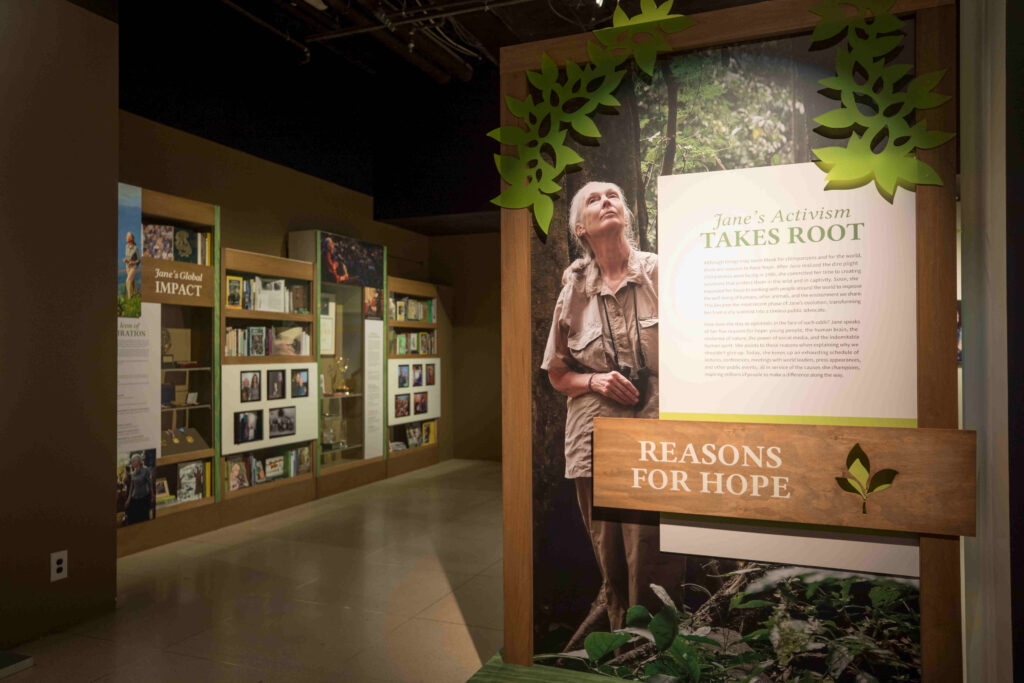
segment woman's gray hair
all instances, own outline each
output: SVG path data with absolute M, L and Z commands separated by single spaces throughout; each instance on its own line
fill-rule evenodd
M 628 206 L 626 196 L 621 187 L 614 183 L 599 181 L 590 181 L 578 190 L 570 203 L 569 218 L 569 232 L 573 243 L 578 250 L 586 254 L 588 258 L 593 258 L 593 252 L 586 240 L 577 234 L 576 227 L 580 222 L 583 211 L 585 198 L 595 186 L 602 186 L 609 185 L 617 191 L 624 207 L 625 219 L 625 237 L 631 249 L 636 250 L 638 249 L 634 225 L 635 221 L 633 213 Z

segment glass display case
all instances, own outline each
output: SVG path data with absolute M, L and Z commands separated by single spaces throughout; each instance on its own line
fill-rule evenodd
M 327 467 L 350 460 L 364 459 L 364 407 L 365 393 L 364 352 L 363 287 L 325 282 L 321 282 L 320 313 L 319 365 L 323 384 L 320 419 L 321 467 Z

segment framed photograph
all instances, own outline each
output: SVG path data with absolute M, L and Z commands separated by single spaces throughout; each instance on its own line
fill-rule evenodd
M 395 417 L 397 418 L 410 416 L 410 394 L 406 393 L 407 394 L 397 394 L 395 397 Z
M 229 309 L 242 309 L 243 279 L 239 276 L 228 275 L 226 279 L 227 283 L 227 294 L 225 307 Z
M 267 355 L 267 349 L 266 328 L 261 326 L 250 326 L 248 329 L 248 343 L 249 341 L 248 355 L 253 356 L 263 356 Z
M 409 448 L 415 448 L 423 445 L 421 434 L 421 429 L 419 424 L 414 423 L 406 426 L 406 439 Z
M 378 320 L 383 319 L 382 298 L 382 293 L 381 289 L 369 287 L 364 287 L 363 313 L 365 318 Z
M 242 371 L 240 374 L 240 399 L 242 403 L 249 402 L 253 402 L 262 400 L 261 382 L 260 381 L 261 371 Z
M 435 385 L 435 363 L 430 363 L 425 365 L 426 382 L 425 382 L 427 386 L 431 386 Z
M 156 497 L 163 497 L 171 495 L 169 490 L 169 486 L 166 478 L 161 477 L 161 478 L 156 479 L 155 486 Z
M 296 430 L 295 426 L 296 422 L 296 410 L 293 405 L 292 407 L 272 408 L 269 412 L 269 434 L 270 438 L 276 438 L 295 434 Z
M 239 411 L 234 414 L 234 425 L 235 429 L 234 442 L 236 444 L 258 441 L 263 439 L 263 411 Z
M 398 365 L 398 388 L 405 388 L 409 386 L 409 365 Z
M 309 381 L 308 370 L 304 369 L 293 369 L 291 372 L 291 397 L 293 398 L 309 396 Z
M 267 400 L 275 400 L 285 398 L 286 389 L 285 388 L 285 370 L 267 370 Z
M 423 386 L 423 365 L 417 364 L 412 366 L 412 371 L 413 386 Z
M 426 392 L 418 392 L 414 394 L 414 414 L 424 414 L 428 412 L 428 396 Z

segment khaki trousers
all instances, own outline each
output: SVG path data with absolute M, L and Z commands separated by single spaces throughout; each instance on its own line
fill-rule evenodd
M 601 592 L 594 604 L 605 602 L 611 629 L 621 629 L 625 624 L 625 615 L 630 606 L 642 604 L 655 615 L 664 605 L 650 587 L 652 583 L 662 586 L 673 596 L 678 595 L 680 585 L 685 579 L 685 561 L 684 557 L 661 554 L 659 550 L 659 520 L 658 513 L 593 507 L 592 478 L 575 478 L 577 497 L 584 524 L 589 532 L 596 560 L 602 576 Z

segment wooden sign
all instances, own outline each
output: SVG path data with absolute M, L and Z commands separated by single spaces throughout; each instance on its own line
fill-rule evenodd
M 151 258 L 142 258 L 142 298 L 145 302 L 208 307 L 213 307 L 213 293 L 214 281 L 213 268 L 209 266 Z
M 958 536 L 975 535 L 975 432 L 949 429 L 912 429 L 678 421 L 670 420 L 598 418 L 594 420 L 594 502 L 596 506 L 750 519 Z

